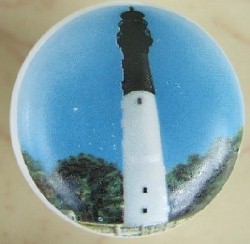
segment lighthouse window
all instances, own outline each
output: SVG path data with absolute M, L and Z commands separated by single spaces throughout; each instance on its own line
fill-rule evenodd
M 148 193 L 148 188 L 147 187 L 143 187 L 143 193 Z
M 137 104 L 142 104 L 142 99 L 143 98 L 139 97 L 137 99 Z
M 147 213 L 147 208 L 143 208 L 142 211 L 143 213 Z

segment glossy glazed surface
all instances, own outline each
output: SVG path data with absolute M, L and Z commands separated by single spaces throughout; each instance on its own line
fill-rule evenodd
M 68 7 L 67 3 L 48 2 L 42 1 L 36 4 L 27 2 L 18 2 L 10 1 L 1 3 L 1 51 L 4 55 L 0 58 L 3 69 L 1 81 L 1 147 L 3 151 L 1 158 L 1 168 L 2 194 L 3 198 L 2 205 L 3 212 L 2 231 L 0 238 L 5 243 L 14 243 L 18 240 L 24 243 L 35 242 L 40 243 L 47 242 L 51 239 L 56 243 L 80 242 L 84 239 L 94 243 L 116 243 L 120 241 L 104 238 L 100 241 L 100 237 L 82 231 L 64 222 L 50 211 L 44 207 L 30 190 L 20 173 L 11 149 L 8 130 L 8 115 L 10 96 L 16 74 L 28 51 L 34 43 L 44 32 L 48 28 L 60 19 L 83 5 L 76 1 Z M 249 212 L 249 200 L 245 195 L 249 186 L 247 182 L 249 169 L 247 158 L 247 145 L 248 125 L 245 131 L 245 142 L 242 148 L 242 152 L 233 174 L 223 190 L 208 208 L 190 221 L 180 227 L 158 236 L 148 238 L 144 243 L 151 243 L 157 240 L 159 244 L 167 242 L 179 243 L 183 240 L 198 244 L 200 240 L 216 243 L 234 243 L 236 240 L 246 244 L 250 236 L 247 232 L 247 216 Z M 206 28 L 208 32 L 214 36 L 224 49 L 232 61 L 240 80 L 243 93 L 247 94 L 248 67 L 249 47 L 248 35 L 246 23 L 247 16 L 247 5 L 245 1 L 230 4 L 221 0 L 220 4 L 212 3 L 203 4 L 190 1 L 187 5 L 178 6 L 177 3 L 169 3 L 168 8 L 178 12 L 195 21 Z M 125 240 L 130 243 L 140 243 L 140 240 Z M 248 99 L 245 94 L 245 102 L 248 103 Z M 245 13 L 244 22 L 242 17 Z

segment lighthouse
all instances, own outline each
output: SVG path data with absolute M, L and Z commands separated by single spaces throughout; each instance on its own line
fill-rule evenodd
M 169 210 L 167 194 L 166 178 L 166 172 L 164 164 L 162 149 L 159 120 L 155 95 L 156 92 L 153 83 L 148 56 L 150 47 L 153 43 L 153 39 L 148 28 L 148 24 L 144 18 L 144 14 L 130 6 L 130 9 L 122 13 L 119 25 L 120 30 L 117 35 L 117 42 L 122 51 L 123 55 L 122 65 L 124 77 L 122 84 L 123 95 L 122 106 L 122 121 L 123 137 L 122 144 L 123 156 L 124 180 L 123 184 L 124 188 L 124 223 L 128 226 L 147 226 L 160 224 L 168 222 L 168 216 Z

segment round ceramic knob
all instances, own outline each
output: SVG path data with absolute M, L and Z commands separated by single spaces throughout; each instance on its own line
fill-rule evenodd
M 132 6 L 126 5 L 107 5 L 78 12 L 53 27 L 34 47 L 27 58 L 19 73 L 13 94 L 11 113 L 11 126 L 13 145 L 20 168 L 30 185 L 43 202 L 63 218 L 81 227 L 101 234 L 125 237 L 144 235 L 163 231 L 174 226 L 178 221 L 191 216 L 205 207 L 220 190 L 232 171 L 237 157 L 241 141 L 243 128 L 243 103 L 237 77 L 228 59 L 212 38 L 195 24 L 174 13 L 153 7 L 136 4 Z

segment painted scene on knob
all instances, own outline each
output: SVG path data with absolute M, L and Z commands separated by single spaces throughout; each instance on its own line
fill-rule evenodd
M 44 203 L 66 220 L 78 226 L 97 233 L 111 236 L 130 237 L 146 235 L 163 231 L 172 227 L 203 209 L 218 193 L 232 172 L 238 155 L 242 137 L 244 122 L 243 102 L 238 80 L 232 66 L 222 50 L 210 36 L 194 23 L 170 11 L 148 6 L 123 4 L 125 5 L 107 5 L 77 12 L 54 27 L 37 43 L 27 58 L 19 73 L 13 93 L 11 115 L 11 126 L 13 146 L 20 167 L 30 185 Z

